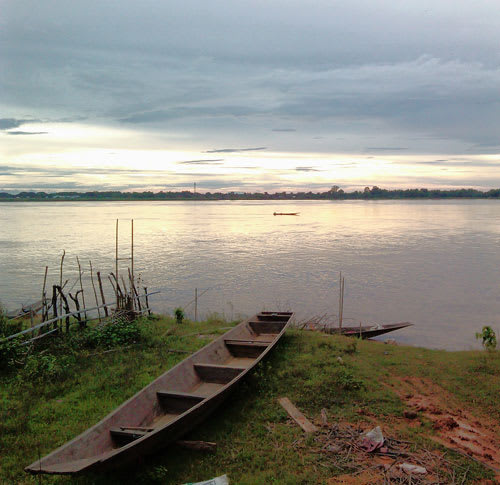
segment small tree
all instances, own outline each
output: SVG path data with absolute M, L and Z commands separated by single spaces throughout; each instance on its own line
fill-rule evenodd
M 185 315 L 183 309 L 179 307 L 175 309 L 174 313 L 178 324 L 181 324 L 183 320 Z
M 482 344 L 484 348 L 488 351 L 495 351 L 497 344 L 496 334 L 490 326 L 484 326 L 481 332 L 476 332 L 476 339 L 482 339 Z

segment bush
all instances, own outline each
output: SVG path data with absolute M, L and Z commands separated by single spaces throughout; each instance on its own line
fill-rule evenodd
M 179 307 L 175 309 L 174 314 L 178 324 L 181 324 L 185 316 L 183 309 Z
M 485 349 L 489 351 L 495 350 L 497 343 L 496 334 L 490 326 L 484 326 L 481 332 L 476 333 L 476 339 L 482 339 L 482 344 Z
M 15 366 L 18 362 L 23 356 L 27 348 L 20 346 L 20 341 L 16 338 L 13 339 L 8 341 L 0 342 L 0 370 L 5 370 Z
M 103 347 L 108 348 L 125 345 L 138 341 L 141 336 L 141 330 L 137 320 L 129 321 L 122 318 L 117 318 L 112 321 L 102 326 L 86 329 L 80 339 L 78 339 L 81 346 L 89 348 Z
M 27 359 L 24 367 L 18 376 L 23 382 L 38 383 L 41 381 L 55 381 L 67 377 L 76 361 L 75 357 L 72 355 L 66 355 L 58 356 L 51 354 L 43 355 L 37 354 L 39 355 L 30 355 Z

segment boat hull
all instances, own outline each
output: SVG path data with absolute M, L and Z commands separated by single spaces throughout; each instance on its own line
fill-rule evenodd
M 263 312 L 241 323 L 166 372 L 87 431 L 43 458 L 26 467 L 26 471 L 33 474 L 74 474 L 107 470 L 134 463 L 141 457 L 155 452 L 171 444 L 200 424 L 233 392 L 237 385 L 275 346 L 285 332 L 293 314 L 286 312 Z M 119 443 L 118 439 L 131 440 L 125 444 Z
M 325 328 L 323 331 L 330 334 L 340 334 L 345 336 L 349 336 L 360 337 L 360 335 L 362 339 L 372 338 L 378 336 L 397 330 L 408 327 L 414 325 L 408 322 L 402 322 L 404 323 L 382 325 L 375 327 L 371 326 L 371 327 L 366 326 L 356 327 L 343 327 L 342 329 L 336 328 Z

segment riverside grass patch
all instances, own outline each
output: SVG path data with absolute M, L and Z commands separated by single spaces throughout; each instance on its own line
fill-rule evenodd
M 233 484 L 321 484 L 331 477 L 350 472 L 315 452 L 314 437 L 306 438 L 276 401 L 285 395 L 311 420 L 318 420 L 321 409 L 325 408 L 331 422 L 364 423 L 376 419 L 387 433 L 402 418 L 405 408 L 399 397 L 384 384 L 395 376 L 415 375 L 432 379 L 480 415 L 493 413 L 500 388 L 500 361 L 498 352 L 445 352 L 354 340 L 348 338 L 290 329 L 276 348 L 248 377 L 219 409 L 185 438 L 218 442 L 217 454 L 209 454 L 170 447 L 144 459 L 127 470 L 119 470 L 109 474 L 77 477 L 43 476 L 42 483 L 112 484 L 119 483 L 148 484 L 176 484 L 199 481 L 226 473 Z M 170 349 L 194 352 L 225 331 L 230 324 L 217 317 L 204 322 L 183 321 L 179 326 L 173 318 L 139 320 L 141 337 L 133 343 L 108 348 L 106 344 L 92 348 L 81 345 L 59 345 L 58 359 L 68 355 L 74 357 L 61 372 L 49 358 L 37 378 L 36 386 L 18 378 L 19 370 L 0 373 L 0 483 L 38 483 L 38 478 L 27 475 L 22 468 L 89 428 L 135 393 L 188 355 L 169 352 Z M 450 452 L 448 456 L 458 470 L 471 469 L 464 483 L 473 483 L 491 476 L 490 472 L 470 460 Z M 398 436 L 430 449 L 443 449 L 428 439 L 433 427 L 425 425 L 418 429 L 399 429 Z M 304 441 L 304 447 L 297 449 L 293 444 L 298 440 Z

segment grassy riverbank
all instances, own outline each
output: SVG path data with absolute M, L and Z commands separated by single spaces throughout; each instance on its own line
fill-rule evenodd
M 190 434 L 190 438 L 217 442 L 218 449 L 215 455 L 170 447 L 129 470 L 108 476 L 81 477 L 75 480 L 63 477 L 43 477 L 40 483 L 150 483 L 177 484 L 205 479 L 225 473 L 237 484 L 290 483 L 324 483 L 333 476 L 353 472 L 353 463 L 319 451 L 314 437 L 305 438 L 301 430 L 291 422 L 277 402 L 277 397 L 286 396 L 312 420 L 319 422 L 321 409 L 325 409 L 330 423 L 350 423 L 370 428 L 378 423 L 386 435 L 411 442 L 411 451 L 422 449 L 445 453 L 453 473 L 459 483 L 474 483 L 483 478 L 492 477 L 492 472 L 476 462 L 441 446 L 431 439 L 438 433 L 423 410 L 415 419 L 405 419 L 404 414 L 408 404 L 400 391 L 414 378 L 440 388 L 446 395 L 447 405 L 467 409 L 480 421 L 500 422 L 498 399 L 500 392 L 500 353 L 472 352 L 446 352 L 360 341 L 291 329 L 272 355 L 240 387 L 229 401 L 206 422 Z M 0 376 L 0 483 L 37 483 L 38 479 L 23 473 L 23 467 L 85 430 L 157 376 L 187 356 L 170 350 L 193 352 L 224 332 L 229 324 L 214 318 L 205 322 L 178 325 L 169 317 L 140 322 L 141 335 L 136 342 L 117 348 L 105 340 L 91 349 L 82 345 L 59 344 L 45 349 L 36 358 L 45 360 L 43 366 L 32 363 L 28 368 L 6 371 Z

